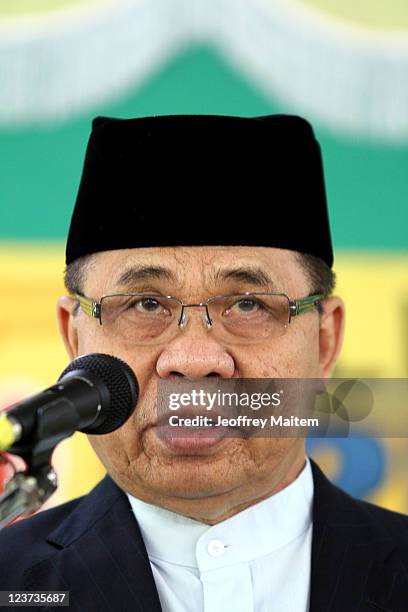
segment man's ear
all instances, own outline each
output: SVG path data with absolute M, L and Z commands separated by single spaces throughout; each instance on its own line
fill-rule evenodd
M 57 302 L 57 317 L 59 330 L 67 352 L 71 360 L 78 356 L 78 336 L 76 320 L 77 315 L 76 310 L 78 307 L 78 301 L 72 297 L 66 296 L 61 296 Z
M 320 376 L 323 378 L 328 378 L 333 370 L 342 347 L 344 334 L 345 322 L 345 306 L 343 300 L 337 296 L 326 298 L 322 303 L 324 312 L 320 316 L 319 345 L 319 354 Z

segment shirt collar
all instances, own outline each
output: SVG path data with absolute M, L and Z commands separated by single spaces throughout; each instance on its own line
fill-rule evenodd
M 149 558 L 189 567 L 202 568 L 203 552 L 213 540 L 224 542 L 227 553 L 215 560 L 218 567 L 250 561 L 267 555 L 284 546 L 298 537 L 312 524 L 313 479 L 310 463 L 306 456 L 306 463 L 298 477 L 289 485 L 270 497 L 255 504 L 227 519 L 213 526 L 208 525 L 168 510 L 145 502 L 126 493 L 140 528 Z M 211 568 L 215 568 L 213 558 Z

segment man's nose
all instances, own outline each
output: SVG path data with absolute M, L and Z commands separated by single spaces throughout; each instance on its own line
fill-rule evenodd
M 162 379 L 174 375 L 184 376 L 193 379 L 209 376 L 216 376 L 230 378 L 235 374 L 235 363 L 233 358 L 222 345 L 218 343 L 212 335 L 212 331 L 205 328 L 200 317 L 194 317 L 195 321 L 190 320 L 186 329 L 181 329 L 177 335 L 164 349 L 157 360 L 156 369 L 157 373 Z

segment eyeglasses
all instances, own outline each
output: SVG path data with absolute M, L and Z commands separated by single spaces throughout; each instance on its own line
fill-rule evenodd
M 247 292 L 242 294 L 221 295 L 212 297 L 203 302 L 195 304 L 186 304 L 172 296 L 132 293 L 105 295 L 98 301 L 79 294 L 75 295 L 84 313 L 98 320 L 108 335 L 134 344 L 147 345 L 168 342 L 176 335 L 178 328 L 185 329 L 188 322 L 187 308 L 199 307 L 204 309 L 202 319 L 207 330 L 213 330 L 218 340 L 233 343 L 255 343 L 280 336 L 284 334 L 293 317 L 311 311 L 324 297 L 321 293 L 294 300 L 282 293 L 257 293 Z

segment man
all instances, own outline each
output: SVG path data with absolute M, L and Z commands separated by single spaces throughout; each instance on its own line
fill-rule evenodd
M 88 495 L 28 519 L 0 533 L 3 562 L 0 571 L 0 589 L 70 590 L 72 610 L 78 611 L 215 612 L 230 610 L 236 612 L 327 612 L 376 611 L 400 612 L 408 610 L 408 517 L 351 498 L 327 480 L 316 464 L 306 457 L 303 437 L 161 437 L 155 407 L 159 381 L 208 381 L 238 378 L 329 378 L 342 345 L 345 305 L 334 295 L 333 259 L 319 147 L 309 123 L 298 117 L 276 115 L 249 119 L 217 116 L 176 116 L 121 120 L 98 118 L 94 121 L 67 244 L 65 280 L 69 294 L 58 300 L 59 328 L 70 358 L 93 352 L 109 353 L 124 359 L 136 372 L 141 395 L 134 415 L 114 433 L 88 438 L 109 473 Z

